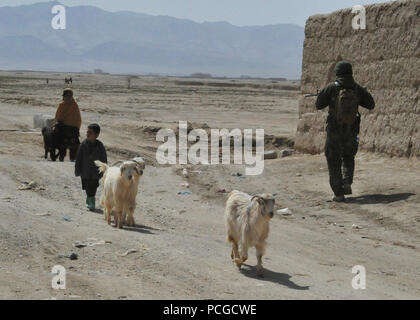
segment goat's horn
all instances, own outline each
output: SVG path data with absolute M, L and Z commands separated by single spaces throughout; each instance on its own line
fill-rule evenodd
M 130 160 L 132 161 L 139 165 L 143 168 L 145 168 L 145 163 L 143 162 L 141 163 L 135 160 Z

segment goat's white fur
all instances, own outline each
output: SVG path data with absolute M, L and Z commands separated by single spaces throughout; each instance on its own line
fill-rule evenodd
M 137 158 L 134 160 L 124 161 L 117 164 L 120 166 L 110 166 L 98 160 L 94 164 L 99 168 L 99 172 L 103 173 L 103 176 L 101 180 L 102 189 L 100 202 L 104 209 L 104 217 L 109 225 L 111 221 L 111 215 L 114 210 L 115 224 L 119 229 L 126 221 L 128 226 L 133 226 L 135 222 L 133 216 L 136 205 L 136 199 L 140 177 L 143 173 L 143 169 L 145 168 L 145 164 L 142 158 Z
M 273 217 L 274 203 L 275 203 L 274 196 L 270 194 L 262 194 L 253 197 L 246 193 L 235 190 L 228 195 L 225 208 L 225 222 L 227 233 L 227 239 L 232 245 L 231 257 L 239 269 L 248 257 L 248 248 L 255 246 L 258 263 L 257 266 L 257 274 L 263 276 L 262 257 L 265 252 L 266 239 L 269 233 L 269 220 Z

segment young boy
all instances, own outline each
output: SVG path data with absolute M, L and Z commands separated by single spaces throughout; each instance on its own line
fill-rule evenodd
M 105 148 L 101 141 L 97 140 L 100 133 L 100 126 L 97 124 L 89 124 L 86 135 L 87 137 L 80 145 L 77 154 L 75 165 L 75 175 L 81 177 L 82 183 L 82 189 L 86 191 L 87 196 L 86 203 L 87 208 L 91 211 L 95 211 L 95 199 L 96 191 L 99 185 L 99 179 L 102 177 L 93 161 L 99 160 L 107 164 L 107 156 Z

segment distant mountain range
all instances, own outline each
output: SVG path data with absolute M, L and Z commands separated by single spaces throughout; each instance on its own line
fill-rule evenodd
M 285 24 L 237 27 L 226 22 L 198 23 L 192 21 L 164 16 L 154 16 L 130 12 L 108 12 L 98 8 L 89 6 L 66 7 L 67 30 L 55 30 L 50 26 L 53 15 L 50 9 L 59 2 L 51 1 L 30 5 L 0 8 L 0 69 L 27 69 L 51 71 L 77 71 L 99 69 L 113 73 L 154 73 L 180 75 L 201 72 L 219 76 L 235 76 L 246 75 L 250 76 L 300 78 L 304 29 L 298 25 Z

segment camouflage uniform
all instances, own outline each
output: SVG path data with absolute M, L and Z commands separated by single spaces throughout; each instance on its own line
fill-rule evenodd
M 327 120 L 327 135 L 325 147 L 325 154 L 328 165 L 330 180 L 330 185 L 336 197 L 340 197 L 344 196 L 344 192 L 343 185 L 351 186 L 353 182 L 353 178 L 355 163 L 354 159 L 358 149 L 358 136 L 360 125 L 360 114 L 351 128 L 343 128 L 338 125 L 335 119 L 332 109 L 335 105 L 335 99 L 337 99 L 339 87 L 346 88 L 355 88 L 359 101 L 359 105 L 370 110 L 374 108 L 375 104 L 374 100 L 369 92 L 354 81 L 352 74 L 352 67 L 350 63 L 342 61 L 337 64 L 335 69 L 336 75 L 336 81 L 330 84 L 319 92 L 315 107 L 319 110 L 329 106 L 329 114 Z

